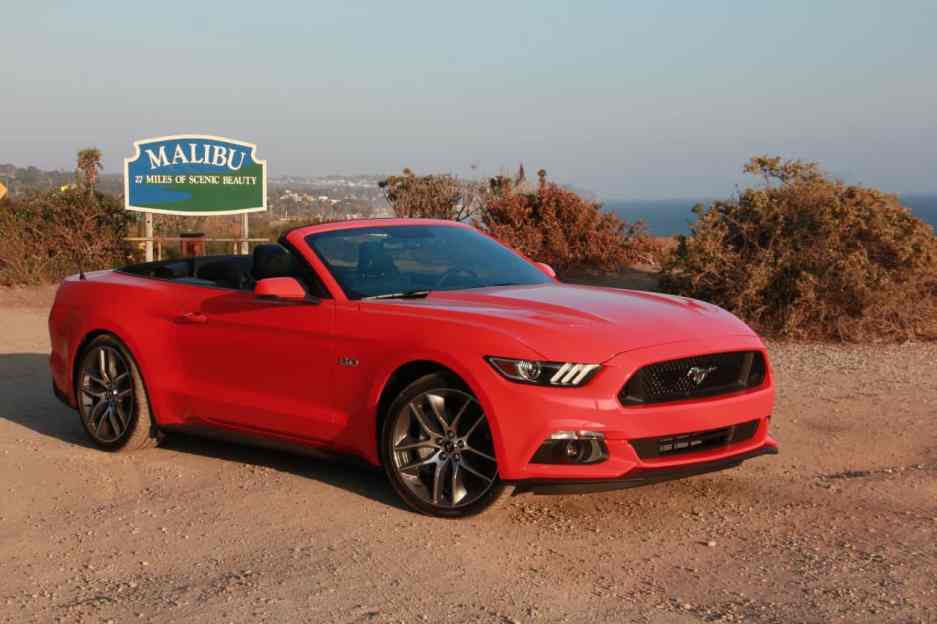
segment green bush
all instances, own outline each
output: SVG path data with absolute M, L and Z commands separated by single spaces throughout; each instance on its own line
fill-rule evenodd
M 825 176 L 814 163 L 756 156 L 745 168 L 746 172 L 761 177 L 763 184 L 742 190 L 736 198 L 716 202 L 707 209 L 697 208 L 698 219 L 687 238 L 682 236 L 675 254 L 664 270 L 662 285 L 666 290 L 710 301 L 730 310 L 766 334 L 788 338 L 850 340 L 937 339 L 937 239 L 931 226 L 917 219 L 892 196 L 871 188 L 848 185 Z
M 118 199 L 112 196 L 92 193 L 85 189 L 67 188 L 68 189 L 35 193 L 21 199 L 0 203 L 0 285 L 28 285 L 58 281 L 70 274 L 126 264 L 130 259 L 130 249 L 124 240 L 132 217 L 122 207 Z

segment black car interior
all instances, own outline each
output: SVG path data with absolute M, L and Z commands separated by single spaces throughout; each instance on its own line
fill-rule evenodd
M 132 265 L 119 270 L 125 273 L 195 285 L 248 291 L 253 290 L 257 281 L 267 278 L 280 277 L 293 277 L 300 281 L 311 295 L 325 299 L 330 296 L 314 272 L 286 248 L 278 244 L 259 244 L 255 248 L 251 256 L 237 255 L 201 256 Z
M 304 238 L 350 299 L 379 298 L 410 293 L 468 289 L 490 286 L 520 285 L 545 283 L 550 280 L 541 270 L 490 238 L 473 229 L 440 225 L 376 225 L 372 227 L 360 227 L 313 232 Z

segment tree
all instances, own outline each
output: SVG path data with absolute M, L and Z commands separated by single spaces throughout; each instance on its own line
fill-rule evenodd
M 742 190 L 736 197 L 693 210 L 699 215 L 689 237 L 683 237 L 664 273 L 662 285 L 669 290 L 715 303 L 742 317 L 764 333 L 785 337 L 840 340 L 937 338 L 937 237 L 930 226 L 913 217 L 896 197 L 872 188 L 848 185 L 826 176 L 816 163 L 758 155 L 747 163 L 744 171 L 761 179 L 760 184 Z
M 102 156 L 101 151 L 96 148 L 86 148 L 79 150 L 77 157 L 77 169 L 80 174 L 84 184 L 90 195 L 93 196 L 95 186 L 97 179 L 98 173 L 102 168 L 101 160 Z
M 403 170 L 402 175 L 389 177 L 379 183 L 389 204 L 397 216 L 412 218 L 433 218 L 465 221 L 476 215 L 484 203 L 488 188 L 483 183 L 460 179 L 448 174 L 434 174 L 418 176 L 408 168 Z
M 649 260 L 653 250 L 642 223 L 628 224 L 612 214 L 603 212 L 600 204 L 585 200 L 573 192 L 547 180 L 545 171 L 541 169 L 538 173 L 538 186 L 534 192 L 523 191 L 521 171 L 516 179 L 501 175 L 491 179 L 489 198 L 482 212 L 480 225 L 494 237 L 533 259 L 547 263 L 560 272 L 575 267 L 586 267 L 607 270 L 616 270 L 629 263 Z

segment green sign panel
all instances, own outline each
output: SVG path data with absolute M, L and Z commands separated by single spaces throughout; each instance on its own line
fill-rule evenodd
M 124 160 L 125 207 L 129 210 L 180 215 L 224 215 L 266 210 L 266 162 L 255 158 L 256 145 L 226 138 L 202 135 L 177 135 L 134 141 L 135 155 Z

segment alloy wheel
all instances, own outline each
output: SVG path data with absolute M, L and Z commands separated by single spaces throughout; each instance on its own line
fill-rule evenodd
M 78 391 L 82 417 L 90 434 L 100 443 L 109 444 L 119 440 L 131 425 L 134 414 L 134 386 L 130 367 L 126 359 L 116 348 L 106 345 L 96 347 L 85 356 L 79 378 Z
M 410 492 L 424 502 L 437 507 L 453 509 L 469 505 L 485 495 L 497 482 L 497 465 L 491 434 L 486 417 L 475 397 L 465 392 L 449 388 L 428 390 L 411 399 L 398 414 L 392 434 L 392 465 L 400 480 Z

